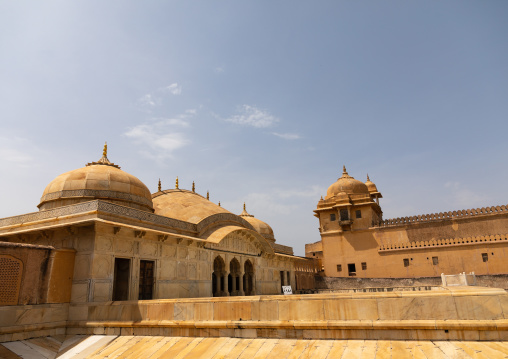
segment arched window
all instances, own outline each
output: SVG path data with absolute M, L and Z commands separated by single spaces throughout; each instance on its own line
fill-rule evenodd
M 253 266 L 250 260 L 246 260 L 244 264 L 243 286 L 244 291 L 245 295 L 249 296 L 254 294 L 253 286 L 254 270 Z
M 230 273 L 228 277 L 228 286 L 229 294 L 233 296 L 240 295 L 240 264 L 236 258 L 233 258 L 230 263 Z
M 218 255 L 214 260 L 212 278 L 212 290 L 213 296 L 224 296 L 225 294 L 225 266 L 224 260 Z

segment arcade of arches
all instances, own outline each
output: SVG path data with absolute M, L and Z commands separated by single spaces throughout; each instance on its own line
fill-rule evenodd
M 237 258 L 231 259 L 227 266 L 224 260 L 220 255 L 217 255 L 214 260 L 213 264 L 212 283 L 212 288 L 213 296 L 247 296 L 255 294 L 255 278 L 254 267 L 252 263 L 249 259 L 245 260 L 242 265 Z

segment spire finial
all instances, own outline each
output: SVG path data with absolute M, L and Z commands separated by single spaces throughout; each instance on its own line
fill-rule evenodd
M 158 191 L 161 192 L 161 181 L 159 177 L 158 184 Z
M 179 183 L 178 176 L 176 177 L 175 188 L 178 189 L 179 189 Z
M 243 207 L 243 211 L 240 215 L 240 216 L 245 217 L 254 217 L 254 216 L 249 214 L 246 210 L 246 205 L 244 201 Z
M 192 187 L 192 192 L 195 192 L 195 183 L 193 180 Z
M 220 208 L 221 206 L 221 204 L 219 200 L 218 205 Z
M 111 163 L 107 157 L 107 142 L 105 142 L 103 149 L 103 153 L 101 158 L 96 162 L 87 163 L 86 166 L 97 165 L 107 165 L 115 167 L 120 169 L 120 167 L 119 166 L 114 164 L 115 163 Z
M 206 199 L 209 200 L 209 191 L 207 191 L 207 194 Z
M 343 174 L 348 174 L 346 168 L 344 164 L 343 167 Z
M 367 181 L 370 181 L 369 175 L 367 173 Z

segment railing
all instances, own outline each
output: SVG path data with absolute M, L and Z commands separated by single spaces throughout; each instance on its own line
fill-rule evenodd
M 383 227 L 401 225 L 425 222 L 447 219 L 463 218 L 467 218 L 475 216 L 484 215 L 503 213 L 508 213 L 508 207 L 504 205 L 500 206 L 484 207 L 481 208 L 461 210 L 457 211 L 442 212 L 438 213 L 426 214 L 415 216 L 392 218 L 394 219 L 386 219 L 380 222 L 378 226 Z

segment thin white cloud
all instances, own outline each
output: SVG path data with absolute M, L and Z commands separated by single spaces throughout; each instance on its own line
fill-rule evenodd
M 141 97 L 137 101 L 140 105 L 148 107 L 154 107 L 160 104 L 160 99 L 155 97 L 151 94 L 146 94 Z
M 166 158 L 171 157 L 175 151 L 192 143 L 187 134 L 184 130 L 190 127 L 189 118 L 193 116 L 196 112 L 193 110 L 189 110 L 184 113 L 173 118 L 154 118 L 147 122 L 128 129 L 123 135 L 133 139 L 134 143 L 144 147 L 139 151 L 148 157 L 159 160 Z
M 214 70 L 215 73 L 219 74 L 224 72 L 224 68 L 222 67 L 216 67 Z
M 169 92 L 174 95 L 180 95 L 182 92 L 182 87 L 177 84 L 179 83 L 174 83 L 164 88 L 164 90 Z
M 314 201 L 317 203 L 321 195 L 326 194 L 326 189 L 316 185 L 304 188 L 275 189 L 267 193 L 249 193 L 243 200 L 247 205 L 247 209 L 250 214 L 256 215 L 255 210 L 263 208 L 263 213 L 268 216 L 273 215 L 290 215 L 293 211 L 297 211 L 301 207 L 302 201 Z
M 265 110 L 260 109 L 256 107 L 248 105 L 243 105 L 238 108 L 239 113 L 229 118 L 226 118 L 225 121 L 237 124 L 239 125 L 250 126 L 258 128 L 263 128 L 270 127 L 280 121 L 279 119 L 271 114 Z
M 280 133 L 272 132 L 272 135 L 274 135 L 281 138 L 288 140 L 296 140 L 301 138 L 301 136 L 297 134 L 293 133 Z
M 263 215 L 269 216 L 275 214 L 290 215 L 293 211 L 298 210 L 298 205 L 294 204 L 288 204 L 280 201 L 276 199 L 273 195 L 265 193 L 252 193 L 247 195 L 244 202 L 247 204 L 247 209 L 252 214 L 256 216 L 256 208 L 263 208 Z
M 161 95 L 165 93 L 169 93 L 173 95 L 180 95 L 182 92 L 182 87 L 177 83 L 173 83 L 169 85 L 164 87 L 163 87 L 151 92 L 144 95 L 137 99 L 137 103 L 140 107 L 140 109 L 150 113 L 151 109 L 161 105 L 162 103 Z

